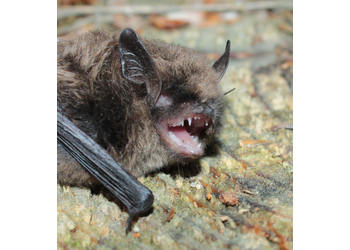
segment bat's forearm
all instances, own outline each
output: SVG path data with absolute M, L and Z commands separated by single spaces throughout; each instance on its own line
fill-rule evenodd
M 106 187 L 117 197 L 118 197 L 128 209 L 129 213 L 129 217 L 127 225 L 127 231 L 130 230 L 132 219 L 137 216 L 149 210 L 153 203 L 154 198 L 152 192 L 144 186 L 121 165 L 114 160 L 108 153 L 108 152 L 77 127 L 58 109 L 57 112 L 57 139 L 59 144 L 75 159 L 87 170 Z

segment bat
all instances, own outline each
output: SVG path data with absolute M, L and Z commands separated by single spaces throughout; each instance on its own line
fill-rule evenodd
M 162 41 L 141 39 L 132 29 L 128 28 L 117 34 L 97 30 L 91 31 L 74 39 L 59 40 L 57 46 L 57 180 L 62 185 L 69 185 L 90 187 L 102 185 L 108 189 L 127 207 L 129 215 L 125 231 L 130 231 L 133 220 L 151 209 L 154 198 L 152 192 L 140 183 L 136 178 L 169 165 L 194 161 L 204 154 L 204 149 L 213 141 L 221 126 L 221 118 L 223 111 L 223 94 L 218 85 L 228 66 L 230 54 L 230 43 L 228 39 L 224 53 L 212 66 L 204 54 L 179 45 L 169 44 Z

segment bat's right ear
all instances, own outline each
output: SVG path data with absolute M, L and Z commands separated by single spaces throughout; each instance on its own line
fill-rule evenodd
M 215 71 L 219 73 L 219 74 L 218 83 L 224 75 L 228 66 L 229 61 L 230 57 L 230 40 L 228 40 L 226 44 L 226 48 L 224 54 L 214 63 L 213 67 Z
M 148 95 L 148 101 L 150 105 L 154 105 L 160 93 L 161 89 L 161 81 L 157 67 L 153 59 L 146 49 L 143 45 L 135 31 L 129 28 L 125 28 L 122 32 L 119 39 L 119 55 L 122 67 L 122 72 L 124 77 L 129 80 L 137 84 L 146 84 L 147 91 Z

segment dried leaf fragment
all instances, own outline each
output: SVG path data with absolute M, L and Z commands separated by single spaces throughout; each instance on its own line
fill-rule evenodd
M 282 250 L 289 250 L 288 245 L 287 247 L 287 243 L 284 237 L 284 236 L 277 232 L 277 231 L 270 222 L 267 222 L 267 227 L 268 225 L 269 229 L 273 231 L 279 240 L 280 248 Z
M 211 199 L 211 193 L 208 193 L 206 197 L 209 202 Z
M 208 188 L 210 188 L 213 193 L 219 193 L 219 191 L 211 186 L 207 184 L 203 181 L 199 180 L 203 187 L 207 189 Z M 213 183 L 215 183 L 214 181 Z
M 199 27 L 211 27 L 218 24 L 222 21 L 221 18 L 220 14 L 215 12 L 207 12 L 205 13 L 204 14 L 204 19 L 199 23 Z
M 153 16 L 150 20 L 151 24 L 157 28 L 160 29 L 173 29 L 183 27 L 188 25 L 190 23 L 188 22 L 179 20 L 171 19 L 161 16 Z
M 224 192 L 219 195 L 219 200 L 224 204 L 228 206 L 233 206 L 239 204 L 238 198 L 235 194 L 228 192 Z
M 267 141 L 263 140 L 242 140 L 240 141 L 239 142 L 241 147 L 251 147 L 259 145 L 266 143 L 268 143 Z
M 212 175 L 214 179 L 216 179 L 220 177 L 221 175 L 221 171 L 219 169 L 212 167 L 210 167 L 210 172 Z
M 138 232 L 137 232 L 133 234 L 134 239 L 135 238 L 139 238 L 140 237 L 140 233 Z
M 196 206 L 197 208 L 199 207 L 203 207 L 207 208 L 207 206 L 200 202 L 195 200 L 190 194 L 187 194 L 188 197 L 190 202 Z
M 283 69 L 286 69 L 293 66 L 293 60 L 290 60 L 286 62 L 281 65 L 282 70 Z
M 170 220 L 174 217 L 175 213 L 176 212 L 174 207 L 173 206 L 169 212 L 168 216 L 165 222 L 170 222 Z
M 174 189 L 170 189 L 171 192 L 176 195 L 181 196 L 181 194 L 179 190 L 175 188 Z

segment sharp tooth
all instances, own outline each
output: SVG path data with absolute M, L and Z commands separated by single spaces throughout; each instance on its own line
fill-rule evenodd
M 201 143 L 200 142 L 197 146 L 197 148 L 200 148 L 201 147 Z
M 190 118 L 188 118 L 188 121 L 190 127 L 191 125 L 192 119 Z
M 206 126 L 208 126 L 208 122 L 206 122 Z
M 184 126 L 184 120 L 182 120 L 181 126 Z

